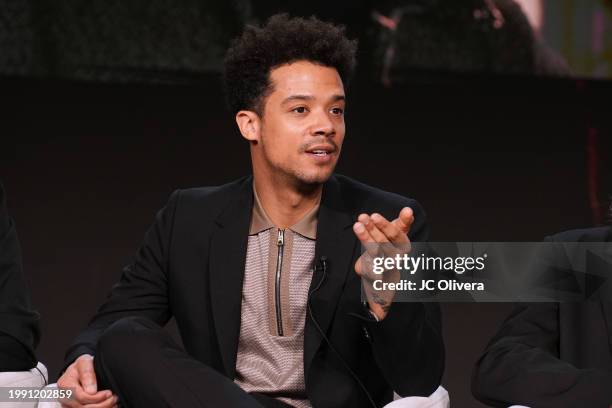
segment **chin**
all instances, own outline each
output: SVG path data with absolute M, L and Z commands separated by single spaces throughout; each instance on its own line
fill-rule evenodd
M 329 171 L 317 171 L 309 173 L 300 172 L 296 174 L 296 177 L 299 182 L 304 185 L 314 186 L 323 184 L 330 178 L 333 172 L 333 169 Z

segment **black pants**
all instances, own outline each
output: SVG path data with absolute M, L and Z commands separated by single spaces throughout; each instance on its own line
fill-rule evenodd
M 173 407 L 184 408 L 285 408 L 290 406 L 274 399 L 258 394 L 248 394 L 233 382 L 213 369 L 189 356 L 160 326 L 145 318 L 133 317 L 119 320 L 106 329 L 99 341 L 94 362 L 95 369 L 100 389 L 111 389 L 118 397 L 122 407 L 137 408 Z

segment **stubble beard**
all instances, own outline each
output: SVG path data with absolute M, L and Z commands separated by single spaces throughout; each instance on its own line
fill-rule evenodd
M 262 137 L 262 157 L 270 171 L 272 178 L 285 184 L 293 186 L 297 191 L 310 192 L 316 190 L 330 178 L 335 168 L 336 164 L 335 162 L 330 171 L 319 171 L 315 170 L 311 172 L 305 171 L 302 169 L 293 167 L 291 162 L 274 161 L 269 155 Z M 312 143 L 306 143 L 300 146 L 298 149 L 298 155 L 306 154 L 306 151 Z M 339 147 L 331 140 L 331 144 L 339 151 Z
M 284 179 L 301 191 L 308 191 L 317 189 L 328 180 L 332 172 L 321 172 L 317 171 L 309 172 L 299 169 L 289 167 L 282 164 L 278 164 L 273 167 L 274 171 L 278 171 Z
M 302 191 L 306 193 L 314 191 L 327 181 L 333 172 L 333 167 L 331 171 L 305 171 L 299 168 L 292 166 L 291 163 L 281 162 L 274 162 L 266 153 L 264 148 L 264 158 L 273 178 L 283 184 L 290 185 L 298 191 Z

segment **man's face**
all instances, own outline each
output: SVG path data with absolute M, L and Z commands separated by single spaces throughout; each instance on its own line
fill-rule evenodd
M 265 100 L 262 115 L 258 142 L 253 151 L 254 166 L 261 166 L 265 168 L 264 174 L 285 177 L 298 185 L 314 185 L 324 183 L 331 175 L 338 160 L 345 133 L 344 113 L 345 101 L 343 84 L 336 69 L 319 65 L 304 61 L 300 61 L 272 69 L 270 76 L 272 90 Z

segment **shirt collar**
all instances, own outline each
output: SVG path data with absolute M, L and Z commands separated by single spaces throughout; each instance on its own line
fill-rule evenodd
M 254 197 L 252 214 L 249 235 L 254 235 L 271 228 L 275 228 L 276 227 L 268 217 L 260 201 L 254 186 L 253 184 L 253 193 Z M 289 227 L 290 230 L 312 240 L 316 239 L 318 212 L 320 203 L 317 203 L 309 212 L 296 223 Z

